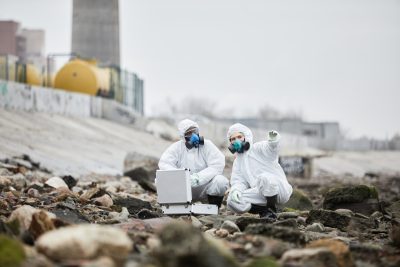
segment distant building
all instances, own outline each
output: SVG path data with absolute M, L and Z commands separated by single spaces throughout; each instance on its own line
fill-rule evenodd
M 284 119 L 268 120 L 256 118 L 240 118 L 238 119 L 223 119 L 224 122 L 232 123 L 239 122 L 251 128 L 256 128 L 268 130 L 276 130 L 280 132 L 303 136 L 306 136 L 310 145 L 317 148 L 327 150 L 337 150 L 340 136 L 340 127 L 338 122 L 305 122 L 299 119 Z
M 45 31 L 38 29 L 22 29 L 19 35 L 25 42 L 25 46 L 23 51 L 19 51 L 18 55 L 22 61 L 26 63 L 30 63 L 36 66 L 41 68 L 45 66 Z
M 0 21 L 0 55 L 17 55 L 17 36 L 19 29 L 19 23 L 14 21 Z
M 118 0 L 73 0 L 73 7 L 72 34 L 72 52 L 77 54 L 81 57 L 86 58 L 94 58 L 104 65 L 120 65 L 119 32 L 119 7 Z
M 45 47 L 45 31 L 38 29 L 21 29 L 19 23 L 14 21 L 0 21 L 0 55 L 10 55 L 17 56 L 20 62 L 25 63 L 29 63 L 35 65 L 40 71 L 45 65 L 45 55 L 44 51 Z

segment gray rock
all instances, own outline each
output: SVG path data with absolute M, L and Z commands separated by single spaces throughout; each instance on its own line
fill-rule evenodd
M 111 207 L 113 205 L 113 201 L 111 197 L 107 194 L 102 195 L 104 196 L 98 197 L 93 199 L 93 202 L 97 205 L 105 207 Z
M 158 218 L 163 216 L 163 214 L 158 212 L 153 211 L 146 209 L 142 209 L 137 213 L 137 217 L 140 219 L 145 219 Z
M 5 177 L 7 178 L 11 181 L 12 185 L 18 190 L 19 190 L 23 189 L 26 185 L 27 183 L 26 179 L 24 175 L 20 173 L 17 173 L 17 174 Z
M 400 219 L 400 200 L 398 201 L 397 201 L 393 203 L 388 207 L 385 209 L 387 213 L 389 213 L 393 219 L 394 218 Z
M 306 248 L 304 249 L 293 249 L 288 251 L 283 254 L 281 261 L 281 265 L 284 267 L 298 266 L 311 267 L 317 267 L 321 266 L 328 267 L 339 267 L 335 255 L 327 248 Z
M 379 265 L 377 266 L 385 266 L 381 264 L 381 256 L 383 252 L 383 250 L 382 246 L 381 246 L 376 243 L 372 244 L 373 243 L 368 243 L 350 242 L 350 243 L 349 247 L 352 254 L 355 259 L 361 259 L 364 261 L 374 263 Z
M 57 188 L 64 187 L 68 188 L 68 186 L 62 178 L 56 176 L 49 179 L 45 182 L 45 185 L 49 186 L 53 188 Z
M 378 211 L 374 212 L 373 214 L 371 214 L 370 218 L 378 220 L 382 218 L 383 216 L 382 212 Z
M 378 198 L 378 192 L 376 188 L 372 186 L 362 185 L 358 185 L 354 186 L 349 186 L 330 189 L 324 196 L 323 207 L 325 209 L 334 210 L 343 208 L 353 210 L 351 211 L 369 215 L 376 211 L 380 211 L 380 206 Z
M 299 214 L 298 212 L 282 212 L 277 214 L 278 219 L 283 219 L 296 218 L 300 215 Z
M 340 214 L 336 212 L 329 210 L 317 209 L 319 210 L 311 210 L 308 217 L 306 221 L 309 225 L 310 224 L 314 222 L 319 222 L 323 224 L 325 226 L 338 228 L 342 230 L 344 230 L 348 225 L 351 219 L 349 216 Z
M 65 222 L 69 224 L 77 224 L 88 223 L 89 221 L 86 217 L 77 210 L 75 209 L 65 209 L 67 208 L 61 209 L 62 208 L 57 208 L 51 211 L 58 217 L 56 218 L 58 218 Z
M 305 235 L 299 231 L 299 230 L 287 227 L 277 226 L 269 224 L 264 224 L 261 223 L 257 224 L 252 224 L 247 227 L 245 231 L 246 233 L 256 235 L 262 235 L 264 236 L 276 238 L 285 241 L 297 244 L 304 244 L 306 241 Z
M 131 197 L 125 198 L 119 197 L 114 199 L 114 204 L 117 205 L 127 208 L 129 213 L 131 214 L 135 214 L 139 212 L 140 210 L 145 209 L 149 209 L 151 210 L 152 208 L 149 202 L 139 199 Z
M 227 220 L 221 225 L 221 229 L 225 229 L 226 230 L 230 233 L 228 234 L 232 234 L 236 232 L 240 232 L 240 230 L 238 226 L 233 222 L 229 220 Z
M 195 217 L 196 216 L 191 216 L 190 219 L 193 227 L 200 229 L 204 226 L 203 225 L 200 220 Z
M 217 266 L 224 267 L 238 266 L 238 265 L 229 249 L 224 245 L 212 238 L 207 238 L 208 235 L 203 236 L 199 229 L 195 228 L 190 224 L 182 222 L 177 222 L 168 225 L 160 232 L 159 236 L 161 244 L 158 248 L 153 251 L 153 255 L 156 262 L 156 266 L 168 267 L 183 266 L 192 266 L 213 267 Z
M 281 221 L 274 222 L 273 224 L 279 226 L 289 227 L 294 228 L 298 228 L 297 220 L 294 218 L 288 218 L 290 219 L 286 219 Z
M 236 220 L 236 224 L 242 232 L 243 231 L 247 228 L 248 225 L 253 224 L 260 224 L 258 223 L 267 224 L 273 222 L 271 221 L 266 219 L 262 219 L 254 217 L 248 217 L 242 216 L 244 217 L 240 217 Z
M 126 233 L 119 229 L 110 226 L 85 224 L 65 227 L 48 232 L 39 237 L 35 244 L 36 249 L 41 253 L 45 255 L 49 258 L 57 262 L 61 262 L 71 260 L 77 260 L 92 259 L 101 256 L 105 256 L 109 257 L 118 263 L 124 262 L 132 248 L 132 242 Z
M 156 174 L 156 170 L 158 169 L 158 159 L 154 157 L 146 156 L 136 152 L 131 152 L 126 155 L 124 162 L 124 176 L 129 176 L 132 180 L 140 182 L 140 181 L 145 180 L 153 182 Z
M 308 231 L 317 232 L 321 233 L 324 232 L 325 228 L 324 228 L 323 224 L 319 223 L 314 223 L 312 224 L 307 226 L 306 229 Z
M 346 216 L 350 217 L 354 216 L 354 212 L 348 209 L 337 209 L 334 211 L 342 215 L 346 215 Z
M 103 257 L 103 256 L 94 260 L 85 262 L 81 265 L 79 266 L 82 267 L 116 267 L 115 263 L 112 259 L 108 257 Z
M 40 210 L 28 205 L 23 205 L 12 212 L 10 216 L 7 221 L 9 223 L 16 221 L 18 222 L 19 229 L 19 233 L 23 233 L 25 231 L 29 230 L 32 220 L 32 216 L 36 213 L 40 212 L 42 210 Z M 53 215 L 55 214 L 48 212 L 44 212 L 51 218 L 56 218 L 56 215 Z
M 220 238 L 225 238 L 229 236 L 229 234 L 228 230 L 224 229 L 218 229 L 217 231 L 216 229 L 215 235 Z
M 392 228 L 390 232 L 390 238 L 392 242 L 395 246 L 400 247 L 400 219 L 393 219 L 392 222 Z
M 368 236 L 369 235 L 369 231 L 378 227 L 377 223 L 374 219 L 370 218 L 366 218 L 355 216 L 353 216 L 350 221 L 349 224 L 346 229 L 349 234 L 353 236 L 360 236 L 364 235 Z
M 337 237 L 337 233 L 338 232 L 334 231 L 327 233 L 322 233 L 316 232 L 308 231 L 305 233 L 306 241 L 308 242 L 316 240 L 324 239 L 329 238 L 335 238 Z

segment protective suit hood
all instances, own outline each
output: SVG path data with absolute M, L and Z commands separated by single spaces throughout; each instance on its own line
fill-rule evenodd
M 231 125 L 228 130 L 227 136 L 228 142 L 229 140 L 231 135 L 235 133 L 240 132 L 244 134 L 245 138 L 245 140 L 251 144 L 253 143 L 253 135 L 250 129 L 246 126 L 242 124 L 238 123 Z
M 198 128 L 199 130 L 199 125 L 195 122 L 191 120 L 187 119 L 184 119 L 178 123 L 178 129 L 180 137 L 182 137 L 183 138 L 185 133 L 189 128 L 194 127 Z

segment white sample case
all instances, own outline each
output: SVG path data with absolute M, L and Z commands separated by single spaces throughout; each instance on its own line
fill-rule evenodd
M 169 204 L 190 203 L 192 200 L 191 183 L 190 178 L 190 174 L 188 170 L 180 169 L 176 170 L 156 170 L 156 177 L 157 199 L 158 203 L 163 204 Z
M 190 174 L 188 170 L 180 169 L 176 170 L 157 170 L 156 176 L 157 200 L 161 207 L 163 213 L 168 215 L 181 214 L 218 214 L 218 208 L 216 205 L 204 204 L 192 204 L 192 196 Z

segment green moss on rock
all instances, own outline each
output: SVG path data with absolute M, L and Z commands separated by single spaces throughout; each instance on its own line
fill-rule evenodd
M 299 210 L 311 210 L 313 209 L 313 205 L 310 199 L 303 191 L 296 189 L 294 189 L 292 194 L 288 202 L 284 204 L 284 208 L 286 209 Z
M 376 188 L 372 186 L 362 185 L 357 185 L 355 186 L 351 186 L 335 188 L 332 189 L 327 192 L 324 197 L 323 207 L 326 209 L 335 209 L 338 204 L 355 203 L 360 203 L 370 199 L 374 199 L 378 200 L 378 192 Z
M 20 266 L 25 259 L 25 253 L 22 244 L 16 240 L 8 237 L 4 235 L 0 235 L 0 266 L 15 267 Z

